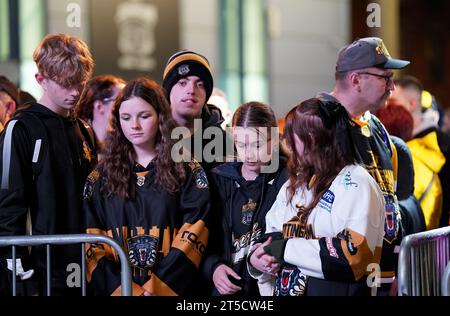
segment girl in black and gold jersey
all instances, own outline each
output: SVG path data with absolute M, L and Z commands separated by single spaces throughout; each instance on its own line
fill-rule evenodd
M 141 78 L 128 83 L 115 102 L 107 138 L 104 159 L 90 176 L 86 184 L 84 208 L 86 212 L 87 232 L 93 234 L 102 234 L 113 238 L 123 247 L 133 268 L 133 295 L 159 296 L 180 295 L 186 294 L 192 286 L 206 247 L 209 233 L 206 225 L 210 199 L 207 179 L 202 168 L 194 161 L 188 164 L 175 163 L 171 156 L 172 141 L 169 134 L 176 125 L 170 115 L 170 109 L 161 87 L 153 80 Z M 121 294 L 120 281 L 120 271 L 117 254 L 107 245 L 92 245 L 87 248 L 87 277 L 97 295 L 117 295 Z

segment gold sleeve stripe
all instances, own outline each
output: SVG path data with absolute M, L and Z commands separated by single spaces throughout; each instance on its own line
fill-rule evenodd
M 374 263 L 378 263 L 379 264 L 381 262 L 382 248 L 381 246 L 377 246 L 376 248 L 375 246 L 375 252 L 373 261 Z
M 170 245 L 171 243 L 167 242 L 171 240 L 171 238 L 170 227 L 169 229 L 168 227 L 164 229 L 164 233 L 163 240 L 164 241 L 162 245 L 162 250 L 164 257 L 167 256 L 170 250 Z
M 395 276 L 395 272 L 393 271 L 381 271 L 381 272 L 380 276 L 384 278 L 394 277 Z
M 395 185 L 395 190 L 397 187 L 398 169 L 398 157 L 397 150 L 395 146 L 391 140 L 390 141 L 390 146 L 392 150 L 391 161 L 392 159 L 393 173 Z
M 362 235 L 352 230 L 348 230 L 350 234 L 349 242 L 353 245 L 351 246 L 357 249 L 356 254 L 351 254 L 348 248 L 346 240 L 341 240 L 341 246 L 344 254 L 351 268 L 356 281 L 360 280 L 366 273 L 367 268 L 369 264 L 374 262 L 374 256 L 369 247 L 366 238 Z
M 142 296 L 144 292 L 144 289 L 136 283 L 132 282 L 132 295 L 135 296 Z M 110 295 L 113 296 L 121 296 L 121 286 L 120 286 Z
M 181 228 L 174 241 L 172 247 L 176 248 L 185 253 L 189 260 L 193 262 L 196 267 L 199 268 L 201 260 L 205 252 L 207 244 L 209 232 L 206 226 L 204 221 L 200 220 L 194 224 L 186 224 Z
M 116 254 L 114 250 L 109 245 L 101 243 L 102 247 L 99 247 L 95 245 L 90 244 L 86 244 L 86 259 L 87 267 L 86 272 L 87 282 L 91 282 L 92 277 L 92 273 L 93 273 L 97 266 L 99 261 L 105 256 L 110 260 L 116 261 Z M 107 232 L 99 229 L 87 229 L 87 234 L 97 234 L 106 236 L 110 237 Z
M 168 285 L 161 280 L 154 274 L 152 274 L 151 279 L 142 286 L 143 289 L 148 292 L 155 296 L 178 296 Z

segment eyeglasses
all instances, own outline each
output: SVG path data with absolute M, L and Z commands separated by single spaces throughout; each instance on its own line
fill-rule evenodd
M 393 79 L 393 75 L 384 75 L 378 74 L 367 72 L 361 72 L 357 74 L 362 74 L 374 76 L 379 78 L 383 78 L 385 81 L 387 86 L 388 84 L 389 86 L 390 81 L 391 83 Z

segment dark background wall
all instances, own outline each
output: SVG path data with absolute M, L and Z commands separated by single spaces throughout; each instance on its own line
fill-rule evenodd
M 450 106 L 450 5 L 450 1 L 446 0 L 400 0 L 399 32 L 400 36 L 400 56 L 405 59 L 410 60 L 411 64 L 401 73 L 415 76 L 420 79 L 426 90 L 434 94 L 441 106 L 446 108 Z M 366 20 L 368 14 L 366 10 L 368 4 L 376 1 L 364 0 L 352 0 L 352 38 L 358 37 L 371 36 L 373 30 L 369 29 L 364 21 Z

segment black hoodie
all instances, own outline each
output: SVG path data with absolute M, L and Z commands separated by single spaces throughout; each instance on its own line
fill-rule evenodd
M 227 138 L 227 134 L 225 132 L 221 127 L 222 122 L 223 124 L 224 119 L 221 113 L 220 109 L 213 105 L 207 104 L 203 107 L 201 116 L 202 124 L 202 129 L 196 132 L 193 137 L 202 139 L 202 156 L 193 155 L 193 158 L 200 163 L 207 173 L 212 169 L 216 167 L 225 162 L 226 152 L 226 145 L 227 139 L 232 142 L 231 138 Z M 214 161 L 206 161 L 204 154 L 205 148 L 210 143 L 223 145 L 223 152 L 214 151 Z M 204 136 L 205 131 L 211 127 L 218 128 L 216 129 L 221 132 L 220 138 L 216 140 L 213 135 L 213 139 L 206 139 Z M 190 147 L 193 153 L 194 151 L 195 142 L 192 137 Z M 232 149 L 235 147 L 231 146 L 228 146 Z M 215 148 L 217 149 L 217 145 Z
M 85 229 L 82 208 L 84 182 L 96 162 L 92 143 L 87 134 L 86 126 L 78 119 L 73 116 L 67 117 L 60 116 L 41 104 L 33 103 L 23 110 L 10 121 L 0 137 L 0 149 L 3 153 L 3 159 L 0 165 L 0 172 L 2 176 L 2 185 L 0 193 L 0 236 L 26 235 L 26 217 L 29 209 L 31 220 L 31 231 L 33 235 L 71 234 L 83 233 Z M 81 262 L 81 250 L 79 246 L 64 246 L 60 247 L 52 247 L 51 259 L 52 271 L 52 286 L 60 288 L 66 287 L 67 269 L 68 264 Z M 38 278 L 45 270 L 46 259 L 44 247 L 34 247 L 31 252 L 31 268 L 38 270 Z M 34 126 L 26 126 L 20 115 L 31 115 L 42 123 L 41 128 L 45 129 L 45 135 L 33 135 L 38 129 Z M 34 174 L 32 161 L 37 157 L 41 166 L 39 174 Z M 41 151 L 38 152 L 36 139 L 43 136 Z M 22 249 L 18 257 L 26 259 L 27 255 Z M 3 250 L 3 258 L 10 253 Z
M 288 178 L 285 158 L 280 156 L 280 165 L 277 172 L 266 174 L 261 174 L 253 181 L 247 181 L 241 175 L 242 162 L 230 162 L 213 169 L 211 173 L 212 215 L 214 222 L 210 237 L 209 254 L 205 260 L 204 267 L 204 276 L 210 281 L 217 265 L 223 263 L 232 268 L 243 279 L 237 284 L 244 289 L 235 295 L 258 296 L 259 292 L 256 280 L 249 276 L 246 265 L 246 258 L 250 248 L 265 232 L 265 217 L 275 200 L 280 189 Z M 215 288 L 212 295 L 219 295 Z

